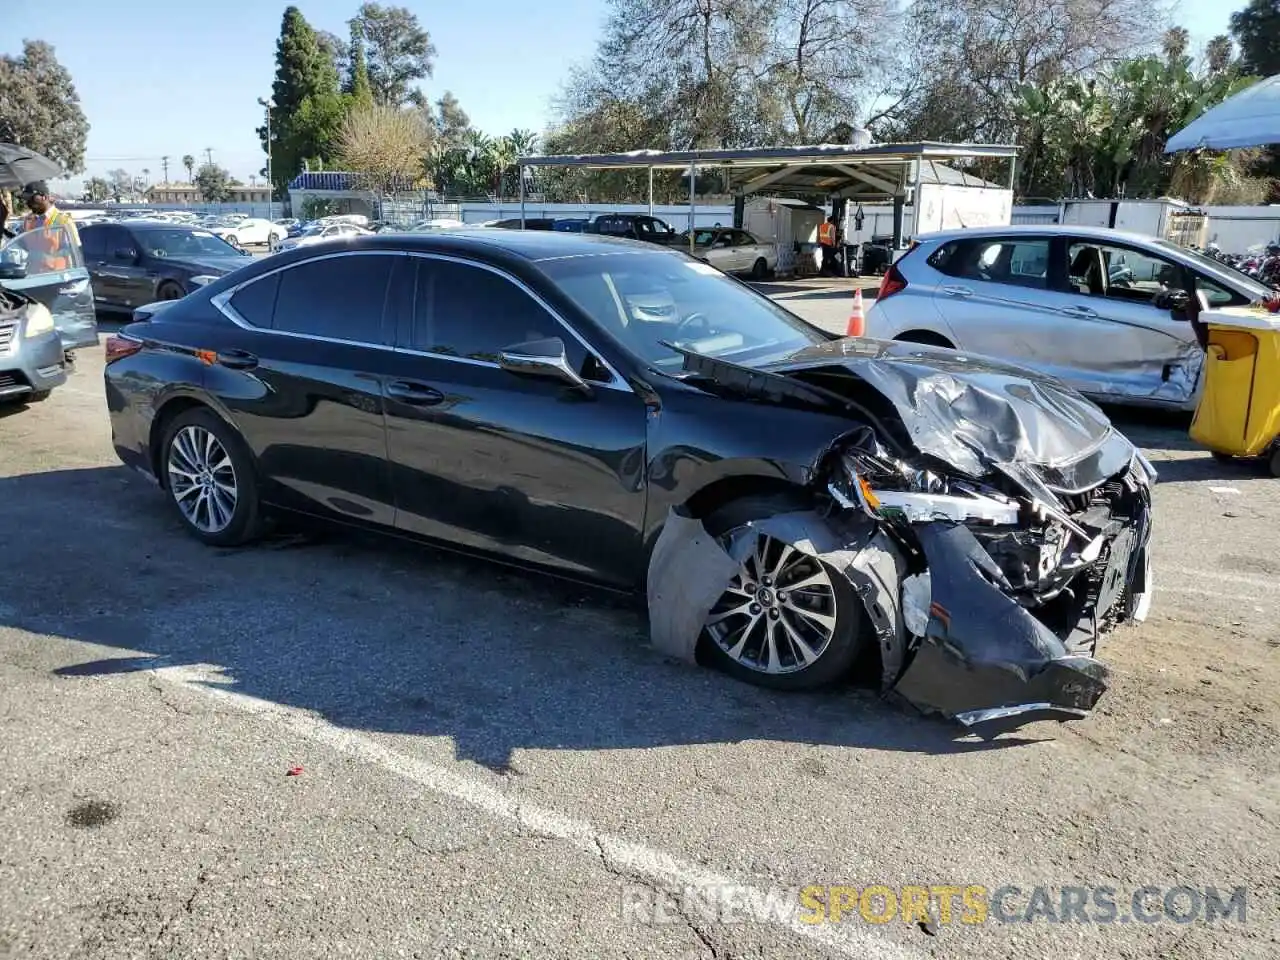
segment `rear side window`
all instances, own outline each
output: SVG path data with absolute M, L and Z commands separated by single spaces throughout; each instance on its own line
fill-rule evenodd
M 275 306 L 281 273 L 274 273 L 240 289 L 229 301 L 231 308 L 250 325 L 268 330 L 272 325 Z
M 87 260 L 100 260 L 106 258 L 107 248 L 106 239 L 107 229 L 103 227 L 91 227 L 84 228 L 80 232 L 83 254 Z
M 396 257 L 376 254 L 358 254 L 323 258 L 302 263 L 281 272 L 272 328 L 278 331 L 374 344 L 385 344 L 383 318 L 391 272 Z
M 1049 239 L 1031 239 L 995 238 L 956 240 L 942 246 L 929 257 L 928 263 L 944 274 L 957 278 L 1044 289 L 1048 285 Z

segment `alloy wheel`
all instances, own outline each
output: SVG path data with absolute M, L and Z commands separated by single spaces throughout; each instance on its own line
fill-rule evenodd
M 204 533 L 215 534 L 225 530 L 232 521 L 238 498 L 237 478 L 231 458 L 219 440 L 211 431 L 197 425 L 187 425 L 175 434 L 169 447 L 167 466 L 169 491 L 184 517 L 195 527 Z
M 730 584 L 711 611 L 705 625 L 712 640 L 731 659 L 749 670 L 769 674 L 796 673 L 813 665 L 826 650 L 837 630 L 838 609 L 836 593 L 829 571 L 819 560 L 787 543 L 756 533 L 754 546 Z

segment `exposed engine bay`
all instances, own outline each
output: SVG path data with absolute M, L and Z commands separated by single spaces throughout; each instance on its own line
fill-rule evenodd
M 808 553 L 845 575 L 857 591 L 879 643 L 883 687 L 926 712 L 942 713 L 967 725 L 1011 726 L 1037 718 L 1070 719 L 1086 715 L 1106 689 L 1107 668 L 1094 658 L 1099 638 L 1119 624 L 1145 618 L 1150 601 L 1151 488 L 1156 471 L 1092 403 L 1049 380 L 1027 380 L 1028 372 L 945 351 L 863 341 L 844 341 L 810 350 L 764 372 L 688 354 L 685 368 L 725 388 L 779 402 L 845 407 L 863 423 L 833 441 L 811 470 L 812 509 L 761 518 L 750 526 Z M 701 624 L 738 560 L 732 545 L 715 542 L 691 519 L 673 517 L 660 540 L 650 572 L 650 608 L 655 642 L 677 652 L 695 623 Z M 680 625 L 656 612 L 654 599 L 669 600 L 674 591 L 695 608 Z M 701 559 L 680 568 L 678 591 L 656 566 L 669 562 L 681 543 Z M 683 638 L 659 635 L 669 627 L 682 632 Z

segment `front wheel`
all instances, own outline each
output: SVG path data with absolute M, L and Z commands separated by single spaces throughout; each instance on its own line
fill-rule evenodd
M 758 258 L 753 265 L 750 275 L 751 279 L 758 281 L 764 280 L 768 274 L 768 264 L 764 258 Z
M 843 574 L 788 542 L 758 533 L 747 524 L 794 507 L 773 498 L 757 498 L 737 500 L 715 511 L 706 521 L 707 530 L 724 545 L 743 543 L 748 549 L 741 567 L 711 611 L 704 627 L 704 649 L 713 664 L 735 678 L 763 687 L 786 690 L 804 690 L 827 686 L 847 676 L 864 648 L 868 621 L 857 593 Z
M 180 299 L 185 295 L 183 290 L 178 284 L 171 282 L 167 282 L 161 284 L 157 292 L 157 299 L 163 301 Z
M 169 425 L 164 436 L 161 461 L 162 481 L 172 503 L 187 530 L 207 545 L 236 546 L 256 539 L 263 531 L 262 513 L 251 454 L 237 433 L 211 410 L 196 407 L 180 414 Z

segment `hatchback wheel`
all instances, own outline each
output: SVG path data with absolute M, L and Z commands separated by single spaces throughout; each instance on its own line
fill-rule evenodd
M 790 543 L 758 532 L 746 524 L 786 510 L 789 506 L 764 498 L 746 498 L 722 508 L 709 517 L 706 526 L 724 544 L 746 547 L 746 557 L 736 575 L 708 615 L 704 628 L 705 646 L 711 660 L 728 673 L 748 683 L 779 689 L 809 689 L 833 683 L 847 675 L 863 649 L 867 628 L 861 601 L 844 575 Z
M 207 409 L 193 409 L 177 416 L 166 431 L 162 452 L 163 482 L 180 518 L 189 531 L 205 543 L 220 546 L 238 545 L 257 538 L 262 532 L 261 509 L 252 459 L 242 440 L 224 421 Z

